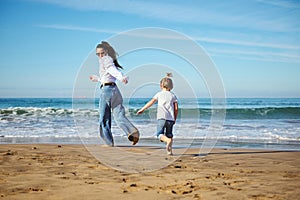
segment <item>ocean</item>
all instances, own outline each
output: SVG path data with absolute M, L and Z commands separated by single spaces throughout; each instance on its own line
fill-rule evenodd
M 174 147 L 185 147 L 189 146 L 196 147 L 200 146 L 205 140 L 210 139 L 217 141 L 214 147 L 225 148 L 252 148 L 288 150 L 300 150 L 300 98 L 227 98 L 225 107 L 226 115 L 222 127 L 219 127 L 218 134 L 210 135 L 212 123 L 212 112 L 218 112 L 218 108 L 212 108 L 211 99 L 207 98 L 199 99 L 179 99 L 179 114 L 178 119 L 174 127 Z M 31 143 L 88 144 L 95 144 L 102 143 L 98 133 L 98 99 L 47 98 L 0 98 L 0 144 Z M 126 114 L 132 122 L 140 131 L 141 139 L 138 145 L 147 145 L 164 146 L 156 138 L 156 107 L 154 106 L 140 115 L 135 115 L 136 111 L 144 105 L 150 99 L 146 98 L 135 98 L 131 99 L 124 99 L 124 105 L 126 109 Z M 124 134 L 113 121 L 112 128 L 116 145 L 131 145 Z

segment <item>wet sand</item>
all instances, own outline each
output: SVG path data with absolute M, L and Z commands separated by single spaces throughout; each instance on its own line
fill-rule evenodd
M 239 149 L 213 149 L 211 153 L 206 156 L 198 156 L 199 149 L 190 149 L 186 150 L 174 149 L 175 156 L 172 157 L 165 155 L 156 158 L 166 162 L 164 167 L 143 172 L 144 168 L 140 168 L 134 173 L 124 167 L 125 171 L 115 169 L 98 159 L 82 145 L 26 144 L 13 145 L 9 144 L 0 144 L 0 199 L 20 199 L 24 200 L 45 199 L 70 199 L 74 200 L 85 199 L 161 199 L 228 199 L 232 200 L 251 199 L 300 199 L 300 152 Z M 123 146 L 118 148 L 125 152 L 131 152 L 142 155 L 146 160 L 141 159 L 136 163 L 147 162 L 147 154 L 150 158 L 157 151 L 163 152 L 165 150 L 142 146 L 131 147 Z M 136 162 L 125 158 L 119 164 L 116 160 L 113 166 L 123 166 L 127 162 L 134 163 Z M 93 151 L 110 152 L 110 148 L 95 146 Z

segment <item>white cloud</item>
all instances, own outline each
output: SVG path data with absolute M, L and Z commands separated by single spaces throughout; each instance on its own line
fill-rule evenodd
M 294 63 L 300 63 L 300 54 L 281 52 L 282 53 L 277 52 L 261 51 L 255 51 L 229 50 L 225 50 L 209 48 L 208 51 L 212 56 L 219 56 L 234 57 L 235 59 L 250 60 L 266 61 L 275 62 Z
M 186 24 L 205 25 L 216 27 L 228 27 L 269 31 L 285 32 L 294 31 L 300 31 L 298 19 L 297 21 L 294 16 L 287 16 L 287 14 L 271 8 L 265 9 L 259 9 L 259 4 L 252 1 L 240 3 L 241 2 L 235 0 L 222 2 L 192 1 L 187 1 L 183 4 L 177 1 L 168 2 L 156 1 L 146 1 L 124 0 L 120 1 L 114 0 L 63 0 L 30 0 L 36 2 L 47 3 L 78 10 L 89 11 L 108 11 L 121 13 L 135 15 L 152 19 L 157 19 L 172 22 L 178 22 Z M 288 4 L 281 1 L 262 0 L 258 2 L 287 5 L 286 7 L 293 4 Z
M 218 44 L 235 46 L 241 49 L 247 49 L 247 47 L 259 47 L 265 49 L 260 51 L 242 50 L 222 50 L 214 48 L 210 48 L 209 51 L 212 55 L 221 56 L 233 56 L 238 59 L 257 60 L 269 61 L 276 62 L 276 61 L 283 62 L 300 62 L 300 55 L 296 53 L 300 49 L 300 45 L 291 45 L 275 43 L 264 43 L 252 42 L 241 40 L 230 40 L 222 38 L 196 37 L 189 37 L 195 41 L 204 42 Z M 75 31 L 80 31 L 97 32 L 102 33 L 113 34 L 124 33 L 123 31 L 104 29 L 100 29 L 88 27 L 84 27 L 71 25 L 64 25 L 54 24 L 52 25 L 38 25 L 38 27 L 62 30 Z M 182 40 L 186 38 L 184 37 L 172 36 L 154 32 L 140 31 L 141 32 L 134 31 L 135 35 L 129 35 L 131 36 L 149 38 L 163 39 L 174 40 Z M 285 53 L 273 52 L 269 52 L 274 49 L 283 51 L 287 51 Z M 186 39 L 190 39 L 187 36 Z
M 232 40 L 221 38 L 190 36 L 193 39 L 197 41 L 220 44 L 234 45 L 241 46 L 261 47 L 268 48 L 282 49 L 295 50 L 300 50 L 300 46 L 298 45 L 293 45 L 282 43 L 271 43 L 255 42 L 240 40 Z M 119 30 L 101 29 L 89 27 L 76 26 L 72 25 L 67 25 L 52 24 L 48 25 L 37 25 L 38 27 L 65 30 L 79 31 L 98 32 L 102 33 L 115 34 L 121 33 L 124 31 Z M 148 38 L 167 39 L 183 39 L 183 37 L 177 37 L 166 35 L 161 35 L 163 34 L 153 32 L 149 33 L 144 31 L 144 32 L 141 31 L 139 35 L 135 31 L 136 36 Z
M 52 24 L 46 25 L 46 24 L 44 25 L 37 25 L 37 27 L 44 28 L 55 29 L 62 30 L 79 31 L 95 32 L 102 33 L 116 34 L 120 32 L 120 31 L 111 30 L 107 29 L 102 29 L 86 27 L 83 27 L 71 25 L 66 25 Z
M 268 48 L 283 49 L 300 50 L 300 46 L 298 45 L 293 45 L 274 43 L 252 42 L 240 40 L 230 40 L 218 38 L 212 38 L 196 37 L 195 40 L 207 42 L 213 43 L 224 44 L 235 45 L 244 46 L 261 47 Z
M 300 4 L 299 1 L 295 1 L 281 0 L 257 0 L 258 2 L 271 5 L 279 7 L 288 8 L 294 9 L 298 9 L 300 8 Z

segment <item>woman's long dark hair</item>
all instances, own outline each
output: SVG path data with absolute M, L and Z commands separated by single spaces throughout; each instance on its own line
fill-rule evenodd
M 117 68 L 123 69 L 123 67 L 118 63 L 117 58 L 117 54 L 115 50 L 113 48 L 108 42 L 104 41 L 103 41 L 99 44 L 98 44 L 96 48 L 102 48 L 107 51 L 109 56 L 112 58 L 114 63 Z

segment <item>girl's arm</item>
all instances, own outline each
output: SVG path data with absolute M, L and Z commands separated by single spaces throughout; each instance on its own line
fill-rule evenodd
M 178 102 L 174 102 L 173 105 L 174 103 L 174 117 L 175 123 L 177 118 L 178 112 Z
M 138 111 L 137 114 L 140 114 L 144 112 L 144 110 L 145 110 L 153 105 L 153 104 L 158 100 L 154 98 L 152 99 L 147 103 L 146 102 L 145 106 Z

